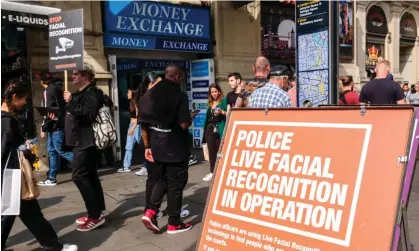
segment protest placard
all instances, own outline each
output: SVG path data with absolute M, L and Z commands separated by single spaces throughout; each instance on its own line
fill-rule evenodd
M 397 217 L 405 164 L 402 160 L 406 159 L 413 108 L 369 108 L 362 116 L 359 109 L 336 109 L 326 108 L 316 109 L 270 110 L 266 116 L 264 110 L 235 110 L 231 113 L 213 183 L 207 204 L 202 233 L 196 250 L 215 251 L 234 250 L 315 251 L 390 250 Z

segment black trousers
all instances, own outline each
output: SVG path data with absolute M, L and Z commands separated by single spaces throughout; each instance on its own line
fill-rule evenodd
M 147 173 L 146 190 L 145 194 L 146 196 L 146 203 L 145 210 L 150 209 L 151 207 L 151 198 L 153 191 L 156 186 L 158 177 L 158 173 L 156 172 L 155 163 L 149 162 L 147 160 Z M 161 206 L 163 197 L 161 201 L 157 201 L 156 200 L 154 209 L 155 208 L 159 209 Z M 167 192 L 167 186 L 165 192 L 166 194 Z
M 81 149 L 76 147 L 73 150 L 72 175 L 73 181 L 78 188 L 83 198 L 87 210 L 88 216 L 94 219 L 98 219 L 103 211 L 106 209 L 103 191 L 99 177 L 97 171 L 98 166 L 100 165 L 99 156 L 99 151 L 95 147 L 91 147 L 87 149 Z
M 169 218 L 168 224 L 176 226 L 180 224 L 180 215 L 182 207 L 183 191 L 188 181 L 188 162 L 186 161 L 178 163 L 167 163 L 163 162 L 155 161 L 153 167 L 153 174 L 156 180 L 150 198 L 150 204 L 149 208 L 154 210 L 158 212 L 162 201 L 167 191 L 167 199 L 168 205 L 167 209 Z
M 42 213 L 37 200 L 21 200 L 21 208 L 19 217 L 28 229 L 35 237 L 40 244 L 45 250 L 58 251 L 62 250 L 63 246 L 58 240 L 57 234 L 48 221 L 44 217 Z M 1 243 L 2 249 L 0 250 L 5 250 L 5 245 L 14 223 L 16 216 L 1 216 Z
M 220 136 L 218 132 L 214 132 L 214 125 L 211 123 L 209 123 L 206 128 L 205 131 L 205 139 L 207 143 L 209 156 L 210 168 L 211 173 L 213 173 L 215 166 L 217 158 L 217 155 L 221 141 Z

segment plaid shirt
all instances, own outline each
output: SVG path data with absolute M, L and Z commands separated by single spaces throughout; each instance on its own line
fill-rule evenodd
M 250 95 L 248 107 L 251 108 L 272 108 L 291 107 L 291 101 L 289 95 L 284 91 L 277 85 L 272 83 L 267 83 L 262 87 L 258 88 Z

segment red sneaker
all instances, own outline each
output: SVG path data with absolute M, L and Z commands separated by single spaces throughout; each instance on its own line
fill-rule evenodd
M 178 226 L 170 225 L 168 225 L 167 229 L 167 233 L 170 234 L 175 234 L 185 232 L 190 230 L 191 228 L 192 230 L 193 225 L 188 223 L 184 224 L 186 223 L 181 222 Z
M 87 215 L 82 217 L 81 217 L 76 220 L 76 224 L 81 225 L 85 224 L 87 221 L 88 220 L 88 216 Z M 101 217 L 104 216 L 102 212 Z
M 86 222 L 82 225 L 80 225 L 77 229 L 78 231 L 85 232 L 90 231 L 100 226 L 105 223 L 105 218 L 102 214 L 100 218 L 96 220 L 91 218 L 88 218 Z
M 160 231 L 156 217 L 156 211 L 149 209 L 147 209 L 142 218 L 142 221 L 146 228 L 154 232 L 158 232 Z
M 76 220 L 76 224 L 81 225 L 85 224 L 88 218 L 88 216 L 85 216 L 81 217 Z

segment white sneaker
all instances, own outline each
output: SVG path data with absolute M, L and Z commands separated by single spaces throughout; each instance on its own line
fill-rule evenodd
M 158 219 L 162 217 L 163 217 L 163 213 L 160 211 L 156 216 Z
M 190 212 L 189 210 L 185 209 L 182 208 L 180 215 L 180 218 L 184 218 L 188 216 L 189 216 Z
M 129 168 L 124 168 L 126 167 L 122 168 L 121 168 L 117 170 L 117 172 L 122 173 L 127 172 L 131 172 L 131 169 Z
M 145 176 L 149 173 L 147 173 L 147 169 L 144 167 L 143 166 L 140 170 L 135 173 L 135 175 L 141 176 Z
M 213 175 L 214 174 L 210 173 L 208 174 L 201 180 L 206 181 L 208 181 L 206 182 L 212 181 Z
M 62 251 L 76 251 L 78 250 L 78 246 L 76 245 L 68 244 L 64 244 L 63 247 Z

